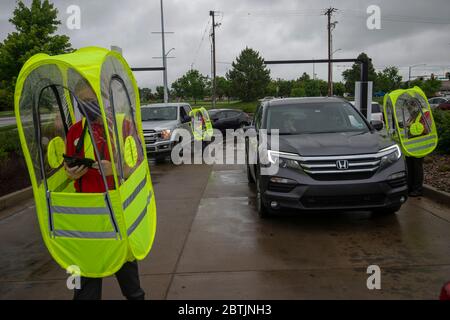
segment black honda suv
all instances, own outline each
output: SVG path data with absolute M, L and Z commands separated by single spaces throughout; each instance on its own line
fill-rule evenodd
M 370 123 L 349 103 L 343 99 L 327 97 L 321 98 L 299 98 L 277 99 L 264 102 L 257 109 L 251 126 L 257 133 L 268 132 L 267 146 L 261 149 L 261 141 L 246 139 L 246 146 L 247 173 L 249 181 L 256 183 L 258 213 L 263 217 L 271 214 L 275 214 L 285 208 L 305 210 L 370 210 L 383 213 L 395 213 L 407 199 L 407 180 L 404 158 L 398 145 L 388 137 L 378 132 L 384 125 L 376 120 Z M 277 148 L 273 146 L 272 137 L 276 132 L 278 128 L 279 140 Z M 277 173 L 268 173 L 267 166 L 278 166 Z M 263 155 L 266 161 L 261 161 Z

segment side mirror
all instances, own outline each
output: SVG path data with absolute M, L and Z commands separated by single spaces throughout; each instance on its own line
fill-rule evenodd
M 374 129 L 378 131 L 382 130 L 384 126 L 383 122 L 378 120 L 373 120 L 370 122 Z
M 191 118 L 188 116 L 184 116 L 181 120 L 182 123 L 187 123 L 191 121 Z

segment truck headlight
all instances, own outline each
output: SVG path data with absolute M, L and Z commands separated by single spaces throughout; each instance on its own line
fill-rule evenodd
M 299 156 L 295 154 L 294 154 L 268 150 L 268 159 L 271 164 L 273 164 L 277 165 L 282 168 L 289 168 L 299 170 L 301 169 L 301 167 L 297 160 L 291 159 Z
M 386 153 L 381 157 L 380 164 L 380 170 L 381 170 L 389 166 L 397 161 L 401 158 L 402 154 L 400 149 L 398 145 L 396 144 L 381 150 L 380 149 L 379 153 Z
M 167 129 L 163 130 L 161 132 L 161 138 L 164 140 L 169 140 L 171 137 L 171 130 Z

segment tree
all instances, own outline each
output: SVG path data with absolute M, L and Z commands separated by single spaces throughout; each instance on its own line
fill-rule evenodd
M 162 86 L 157 86 L 156 89 L 156 98 L 159 100 L 163 100 L 164 98 L 164 87 Z
M 54 34 L 61 23 L 57 18 L 57 9 L 47 0 L 33 0 L 29 8 L 22 1 L 18 1 L 12 17 L 8 21 L 15 26 L 16 31 L 9 34 L 0 46 L 0 100 L 4 103 L 3 107 L 6 109 L 12 109 L 13 105 L 12 95 L 17 77 L 24 63 L 32 56 L 37 53 L 45 53 L 51 55 L 67 53 L 72 51 L 71 45 L 67 36 Z
M 231 81 L 232 90 L 241 101 L 254 101 L 259 98 L 264 96 L 265 91 L 270 81 L 270 71 L 266 67 L 263 59 L 258 52 L 250 48 L 245 48 L 232 64 L 232 68 L 226 75 L 227 79 Z
M 291 97 L 305 97 L 306 95 L 305 86 L 305 82 L 303 81 L 298 81 L 293 84 L 290 94 Z
M 361 67 L 360 63 L 354 63 L 351 69 L 348 69 L 343 72 L 342 75 L 345 82 L 345 88 L 348 93 L 354 94 L 355 86 L 355 81 L 360 81 Z M 368 69 L 368 81 L 375 81 L 376 77 L 376 73 L 371 60 L 365 53 L 361 53 L 357 58 L 361 60 L 368 61 L 369 66 Z
M 220 77 L 216 77 L 216 94 L 219 99 L 223 98 L 225 96 L 229 99 L 231 95 L 231 82 L 224 77 L 218 76 Z
M 435 96 L 436 92 L 440 90 L 442 84 L 440 80 L 436 79 L 430 79 L 424 80 L 419 78 L 409 82 L 409 88 L 416 86 L 420 87 L 424 92 L 427 97 L 430 97 Z
M 192 98 L 196 104 L 198 99 L 202 99 L 206 94 L 208 87 L 208 78 L 200 73 L 198 70 L 192 69 L 187 72 L 183 76 L 172 83 L 172 87 L 175 93 L 178 97 L 185 98 Z
M 139 88 L 139 93 L 141 102 L 147 103 L 148 102 L 153 98 L 152 92 L 150 88 Z
M 345 92 L 345 85 L 341 82 L 334 82 L 333 85 L 333 91 L 334 95 L 339 96 L 343 96 Z
M 386 67 L 383 71 L 377 73 L 377 75 L 374 86 L 374 92 L 379 92 L 379 91 L 387 93 L 396 89 L 400 88 L 401 80 L 402 82 L 402 77 L 399 73 L 398 67 Z

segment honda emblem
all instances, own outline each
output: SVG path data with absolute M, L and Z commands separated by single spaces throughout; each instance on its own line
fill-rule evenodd
M 337 162 L 336 160 L 336 165 L 337 169 L 342 170 L 347 170 L 349 166 L 348 160 L 338 160 Z

